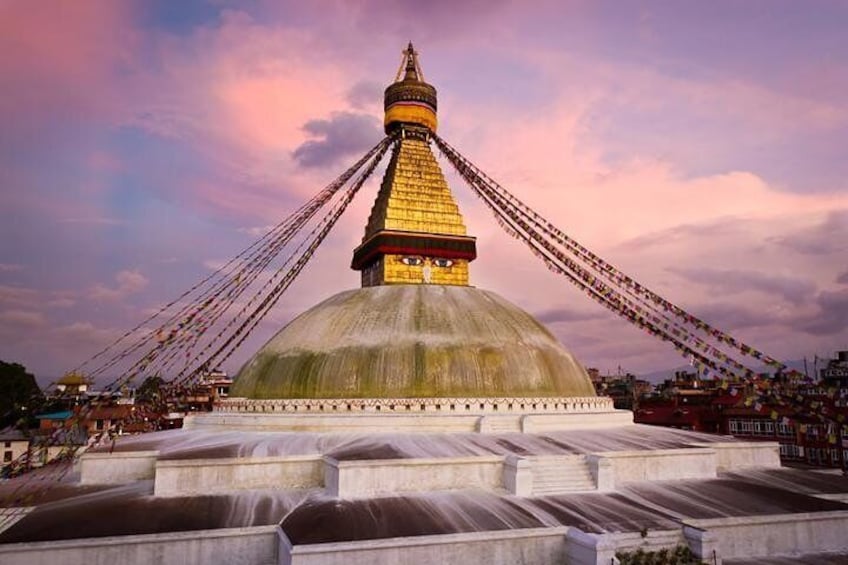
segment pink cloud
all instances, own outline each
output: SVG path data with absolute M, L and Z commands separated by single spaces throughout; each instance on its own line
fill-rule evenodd
M 5 323 L 0 326 L 0 358 L 22 362 L 34 373 L 41 384 L 45 386 L 65 372 L 70 370 L 120 336 L 124 332 L 116 328 L 108 328 L 100 327 L 86 321 L 81 321 L 63 325 L 43 324 L 37 314 L 33 316 L 28 316 L 23 319 L 37 324 L 22 332 L 20 325 L 13 326 Z
M 130 97 L 131 114 L 123 123 L 169 139 L 179 140 L 205 161 L 204 173 L 171 180 L 180 191 L 163 190 L 160 196 L 181 205 L 232 217 L 274 220 L 285 212 L 275 205 L 282 191 L 302 197 L 312 194 L 332 178 L 332 171 L 305 172 L 291 159 L 291 153 L 309 137 L 302 127 L 310 120 L 326 117 L 348 104 L 345 85 L 353 85 L 359 76 L 345 62 L 345 56 L 326 56 L 325 49 L 314 35 L 273 23 L 256 21 L 243 12 L 224 10 L 216 22 L 194 29 L 189 35 L 178 37 L 165 33 L 155 33 L 146 39 L 155 46 L 155 53 L 161 64 L 140 71 L 132 78 Z M 234 186 L 243 189 L 234 195 Z
M 50 125 L 55 118 L 78 119 L 118 110 L 118 105 L 108 79 L 118 69 L 129 66 L 134 58 L 137 36 L 127 24 L 133 13 L 131 3 L 100 0 L 80 2 L 58 0 L 51 2 L 4 2 L 0 8 L 0 70 L 6 79 L 3 98 L 0 102 L 0 114 L 16 123 L 22 132 Z
M 34 300 L 38 293 L 35 290 L 18 286 L 14 286 L 0 285 L 0 304 L 15 305 L 28 305 Z
M 694 177 L 671 162 L 641 154 L 634 145 L 632 155 L 613 166 L 603 160 L 604 141 L 593 134 L 592 121 L 601 102 L 618 95 L 612 83 L 592 82 L 578 94 L 563 88 L 541 112 L 535 107 L 508 113 L 464 101 L 451 112 L 460 119 L 457 127 L 452 121 L 449 129 L 462 132 L 459 140 L 448 139 L 491 176 L 582 243 L 671 300 L 708 317 L 716 300 L 713 289 L 670 275 L 669 268 L 745 269 L 763 276 L 791 279 L 801 273 L 806 284 L 826 293 L 838 277 L 841 264 L 833 256 L 817 257 L 789 251 L 778 242 L 800 238 L 796 233 L 823 223 L 834 210 L 848 210 L 847 193 L 795 194 L 780 190 L 752 172 L 737 169 Z M 549 274 L 520 244 L 503 235 L 477 200 L 463 195 L 467 191 L 460 180 L 452 180 L 453 191 L 469 204 L 463 208 L 471 234 L 478 236 L 479 259 L 472 265 L 472 283 L 493 289 L 535 313 L 558 307 L 591 314 L 600 310 L 562 277 Z M 754 283 L 749 289 L 727 298 L 732 302 L 767 314 L 761 326 L 733 327 L 734 320 L 724 320 L 739 337 L 785 357 L 838 347 L 848 336 L 845 331 L 828 336 L 812 336 L 792 322 L 817 313 L 813 294 L 801 301 L 776 297 Z M 674 351 L 622 321 L 603 318 L 556 323 L 553 331 L 586 362 L 600 365 L 618 359 L 630 370 L 647 370 L 676 362 Z M 749 119 L 771 125 L 768 135 L 789 135 L 796 125 L 771 118 L 785 98 L 768 95 L 763 109 Z M 802 100 L 790 108 L 811 119 L 810 127 L 828 127 L 845 117 L 828 109 Z M 659 88 L 638 93 L 638 82 L 625 83 L 635 102 L 659 98 Z M 752 86 L 736 90 L 747 97 L 738 112 L 755 107 L 761 92 Z M 652 241 L 650 245 L 627 246 L 641 239 Z M 695 83 L 682 90 L 695 93 Z
M 121 299 L 138 292 L 142 290 L 148 285 L 149 281 L 144 275 L 137 271 L 129 270 L 122 270 L 115 275 L 116 286 L 109 287 L 102 284 L 98 284 L 93 287 L 89 293 L 88 298 L 91 300 L 99 300 L 112 301 Z
M 47 302 L 46 305 L 47 307 L 56 308 L 69 308 L 76 305 L 76 301 L 70 298 L 56 298 Z
M 38 312 L 23 310 L 7 310 L 0 313 L 0 322 L 9 327 L 17 330 L 38 328 L 44 326 L 46 321 L 44 315 Z

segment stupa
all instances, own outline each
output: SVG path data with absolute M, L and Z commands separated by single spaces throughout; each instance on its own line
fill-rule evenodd
M 189 417 L 183 429 L 122 438 L 114 447 L 86 452 L 71 478 L 49 489 L 43 501 L 0 534 L 0 563 L 269 563 L 292 564 L 379 563 L 616 563 L 624 553 L 642 550 L 689 556 L 687 562 L 764 563 L 773 558 L 843 559 L 848 553 L 848 479 L 827 473 L 780 468 L 777 443 L 744 443 L 731 438 L 634 424 L 631 413 L 614 409 L 610 398 L 596 396 L 585 369 L 536 319 L 498 295 L 470 286 L 469 264 L 476 258 L 476 247 L 430 146 L 437 123 L 437 92 L 423 78 L 415 50 L 410 43 L 395 81 L 385 91 L 385 129 L 395 136 L 392 156 L 351 267 L 361 272 L 361 288 L 332 296 L 290 322 L 244 365 L 225 400 L 213 412 Z
M 491 403 L 491 399 L 550 398 L 546 403 L 554 407 L 568 397 L 595 397 L 594 389 L 584 369 L 537 320 L 497 295 L 469 286 L 469 263 L 476 258 L 476 241 L 469 236 L 462 216 L 427 139 L 436 128 L 437 90 L 423 80 L 416 53 L 410 44 L 396 81 L 385 90 L 385 133 L 400 133 L 365 229 L 363 240 L 353 253 L 352 268 L 361 272 L 362 289 L 335 295 L 300 316 L 280 332 L 247 363 L 234 384 L 232 395 L 253 399 L 368 399 L 376 406 L 409 406 L 416 397 L 428 404 L 436 397 L 453 408 Z

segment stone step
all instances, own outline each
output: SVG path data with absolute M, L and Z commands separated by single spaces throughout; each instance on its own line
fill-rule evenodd
M 532 469 L 537 472 L 550 473 L 588 472 L 589 471 L 586 465 L 571 465 L 567 466 L 532 466 Z
M 586 489 L 595 490 L 595 481 L 573 481 L 575 482 L 559 483 L 533 483 L 533 490 L 535 491 L 541 489 L 577 489 L 584 490 Z
M 588 467 L 583 461 L 578 463 L 558 464 L 534 464 L 531 466 L 535 469 L 544 469 L 548 470 L 567 469 L 583 469 Z
M 569 477 L 579 477 L 594 478 L 590 472 L 583 470 L 565 471 L 561 470 L 553 471 L 540 471 L 533 469 L 533 477 L 548 477 L 552 478 Z
M 533 485 L 532 489 L 532 493 L 548 493 L 584 491 L 596 491 L 594 484 L 581 483 L 579 484 L 569 484 L 561 485 L 557 484 L 553 485 Z
M 564 463 L 584 463 L 586 459 L 584 455 L 571 454 L 573 455 L 539 455 L 526 457 L 528 460 L 535 464 L 540 464 L 555 463 L 559 464 Z
M 552 484 L 539 484 L 541 485 L 534 484 L 533 491 L 546 490 L 595 490 L 594 483 L 574 483 Z
M 533 476 L 533 484 L 532 491 L 533 495 L 552 495 L 565 493 L 595 491 L 596 489 L 595 481 L 583 456 L 543 456 L 530 459 Z
M 595 485 L 595 480 L 591 479 L 583 479 L 561 480 L 533 480 L 533 486 L 550 486 L 561 485 L 565 486 L 576 485 Z
M 544 475 L 534 475 L 533 478 L 534 482 L 544 481 L 545 482 L 593 482 L 595 478 L 590 475 L 584 475 L 564 475 L 560 476 Z
M 546 462 L 537 462 L 533 461 L 531 466 L 535 469 L 579 469 L 586 468 L 587 466 L 585 461 L 580 461 Z
M 533 483 L 535 485 L 553 485 L 560 484 L 564 485 L 579 484 L 589 484 L 594 485 L 594 480 L 590 477 L 572 478 L 550 479 L 538 479 L 534 478 Z
M 532 496 L 540 496 L 553 495 L 577 493 L 588 492 L 594 492 L 597 490 L 592 485 L 591 487 L 581 488 L 567 488 L 569 489 L 560 488 L 538 489 L 534 488 L 532 492 Z
M 572 475 L 568 476 L 533 476 L 533 482 L 545 482 L 549 483 L 564 482 L 594 482 L 594 478 L 590 475 Z

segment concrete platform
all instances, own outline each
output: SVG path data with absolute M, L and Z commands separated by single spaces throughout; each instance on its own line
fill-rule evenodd
M 609 563 L 617 551 L 652 550 L 687 545 L 700 556 L 731 559 L 773 558 L 848 551 L 848 503 L 848 480 L 828 474 L 780 468 L 777 444 L 737 442 L 731 438 L 631 424 L 577 429 L 570 426 L 549 431 L 489 432 L 480 430 L 461 432 L 320 432 L 228 427 L 219 423 L 121 439 L 111 451 L 93 451 L 82 456 L 78 474 L 37 493 L 44 497 L 0 535 L 0 560 L 4 563 L 95 563 L 125 542 L 133 547 L 123 563 L 240 562 L 237 553 L 262 563 L 394 563 L 399 555 L 439 556 L 468 563 Z

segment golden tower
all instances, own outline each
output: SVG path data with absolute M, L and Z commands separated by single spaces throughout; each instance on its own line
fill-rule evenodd
M 429 144 L 430 133 L 437 128 L 437 97 L 435 88 L 424 82 L 416 53 L 411 42 L 405 51 L 395 82 L 386 88 L 384 99 L 386 133 L 399 135 L 367 224 L 362 242 L 354 252 L 352 268 L 362 272 L 362 287 L 392 284 L 418 284 L 469 285 L 468 263 L 476 258 L 476 238 L 469 237 L 461 214 Z

